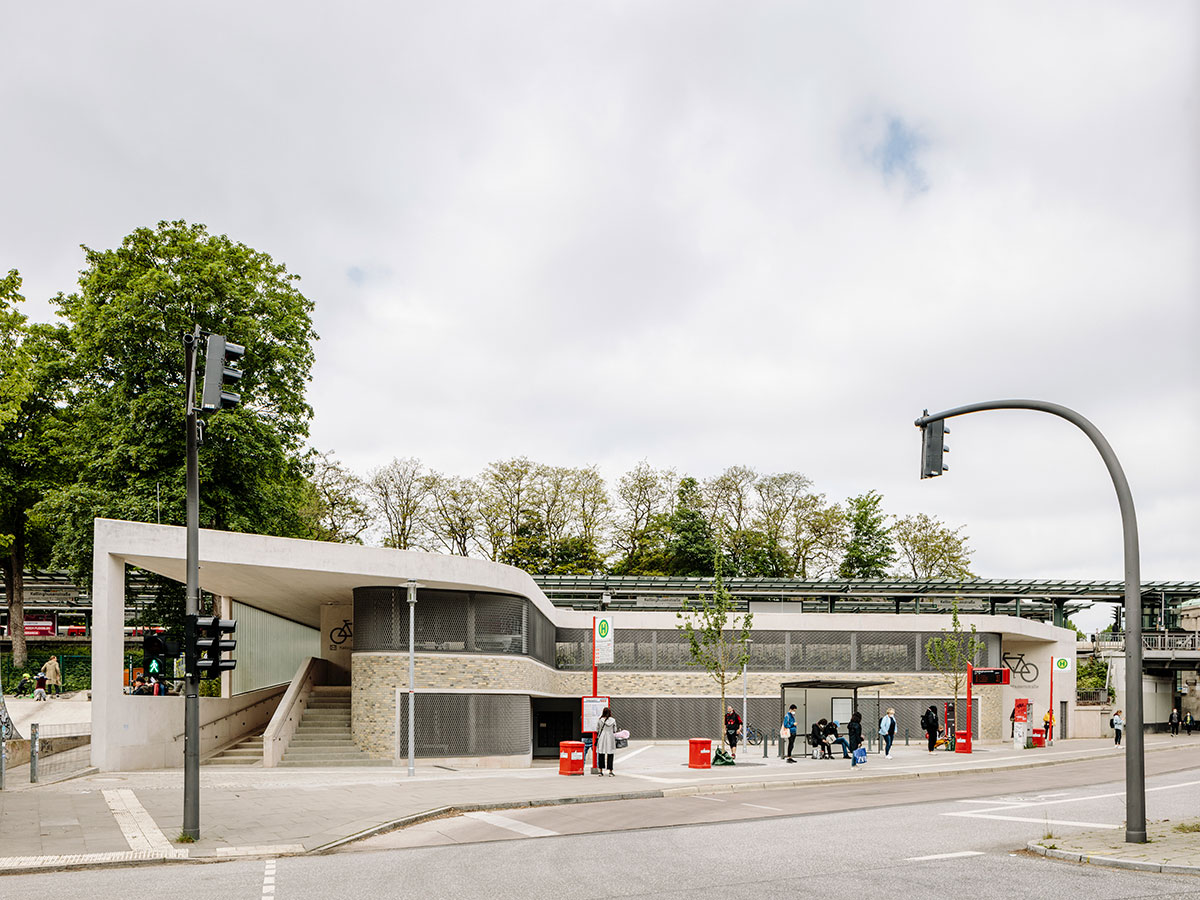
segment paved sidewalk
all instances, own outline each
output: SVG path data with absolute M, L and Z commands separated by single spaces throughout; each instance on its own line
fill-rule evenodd
M 410 779 L 405 768 L 277 768 L 203 767 L 201 771 L 201 839 L 193 844 L 176 843 L 182 828 L 182 770 L 95 774 L 65 782 L 32 786 L 10 783 L 0 795 L 0 873 L 43 868 L 312 852 L 445 809 L 487 809 L 629 797 L 644 797 L 898 778 L 948 777 L 961 772 L 993 772 L 1121 755 L 1108 740 L 1065 741 L 1045 750 L 1015 751 L 1006 743 L 977 744 L 975 754 L 927 753 L 921 745 L 894 747 L 892 761 L 873 754 L 866 766 L 852 769 L 847 762 L 800 759 L 793 765 L 774 757 L 763 759 L 760 748 L 744 748 L 738 766 L 688 770 L 686 743 L 655 744 L 634 742 L 616 758 L 617 778 L 558 776 L 557 764 L 539 763 L 528 769 L 467 769 L 456 771 L 422 764 Z M 1150 734 L 1145 741 L 1148 753 L 1200 748 L 1200 736 L 1192 741 Z
M 1147 844 L 1125 844 L 1123 832 L 1105 831 L 1084 832 L 1065 837 L 1049 838 L 1029 843 L 1028 849 L 1041 855 L 1080 863 L 1171 874 L 1187 874 L 1200 875 L 1200 819 L 1192 819 L 1181 822 L 1152 822 L 1147 824 Z

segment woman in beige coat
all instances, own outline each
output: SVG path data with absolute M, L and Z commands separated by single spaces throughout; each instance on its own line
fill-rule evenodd
M 61 695 L 62 691 L 61 671 L 56 656 L 51 656 L 43 666 L 40 671 L 47 676 L 47 692 L 51 694 L 57 693 Z

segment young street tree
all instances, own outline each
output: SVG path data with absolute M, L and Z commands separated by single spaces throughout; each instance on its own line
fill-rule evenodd
M 939 578 L 963 580 L 974 578 L 970 570 L 970 549 L 967 545 L 967 535 L 960 535 L 962 528 L 950 529 L 937 519 L 921 513 L 898 519 L 892 530 L 900 555 L 899 574 L 923 580 Z
M 965 687 L 967 665 L 974 663 L 979 654 L 987 648 L 985 642 L 977 637 L 977 627 L 972 623 L 969 632 L 964 631 L 958 615 L 958 604 L 957 599 L 952 602 L 952 618 L 950 630 L 942 629 L 942 636 L 930 638 L 925 647 L 927 657 L 935 669 L 945 677 L 947 685 L 951 688 L 954 699 L 956 731 L 960 718 L 959 697 Z
M 873 490 L 848 500 L 849 535 L 845 548 L 845 554 L 838 571 L 839 577 L 847 579 L 876 579 L 886 577 L 888 568 L 895 559 L 895 552 L 892 542 L 891 530 L 885 523 L 887 518 L 880 510 L 882 496 Z
M 694 601 L 683 601 L 683 611 L 676 615 L 683 621 L 677 626 L 684 634 L 689 646 L 689 665 L 703 668 L 719 686 L 721 695 L 718 717 L 722 746 L 725 746 L 724 718 L 726 706 L 726 688 L 740 676 L 743 667 L 748 663 L 752 616 L 749 611 L 734 614 L 736 605 L 723 583 L 718 555 L 712 591 Z

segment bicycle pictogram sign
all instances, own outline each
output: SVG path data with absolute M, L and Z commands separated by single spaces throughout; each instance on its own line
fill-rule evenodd
M 331 630 L 330 635 L 331 645 L 335 647 L 342 644 L 353 637 L 352 621 L 348 619 L 344 619 L 342 625 Z
M 1031 662 L 1026 661 L 1023 653 L 1018 654 L 1007 654 L 1003 655 L 1003 661 L 1011 670 L 1013 674 L 1019 677 L 1026 683 L 1037 682 L 1039 671 L 1036 665 Z

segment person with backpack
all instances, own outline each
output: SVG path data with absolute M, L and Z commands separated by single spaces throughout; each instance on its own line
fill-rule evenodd
M 879 728 L 879 735 L 884 744 L 884 755 L 886 759 L 892 759 L 891 750 L 897 727 L 894 708 L 888 708 L 885 715 L 881 718 Z
M 921 726 L 926 732 L 928 743 L 928 750 L 932 755 L 935 751 L 940 728 L 936 706 L 931 704 L 921 718 Z
M 852 757 L 852 768 L 865 761 L 865 751 L 861 754 L 857 752 L 864 742 L 862 731 L 862 714 L 856 710 L 852 715 L 847 727 L 847 739 Z
M 742 720 L 732 705 L 728 705 L 725 717 L 726 740 L 730 748 L 732 757 L 736 760 L 736 750 L 739 737 L 742 731 L 743 725 Z
M 1121 742 L 1122 732 L 1124 728 L 1124 723 L 1121 717 L 1121 710 L 1116 710 L 1110 720 L 1110 727 L 1114 728 L 1115 738 L 1115 745 L 1120 746 Z

